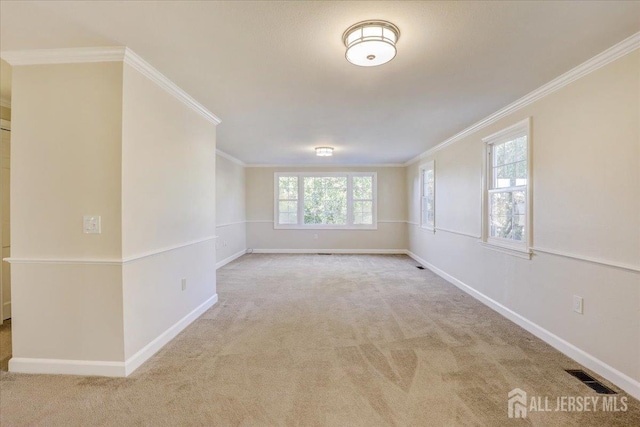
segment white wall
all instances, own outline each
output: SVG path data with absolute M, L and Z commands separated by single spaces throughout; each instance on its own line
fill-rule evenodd
M 290 167 L 284 168 L 250 167 L 246 169 L 247 247 L 256 250 L 283 249 L 306 250 L 322 249 L 357 250 L 401 250 L 407 248 L 406 221 L 407 201 L 406 197 L 405 168 L 399 167 L 370 167 L 300 168 Z M 294 230 L 274 229 L 274 172 L 377 172 L 378 212 L 378 230 Z
M 26 262 L 12 262 L 12 311 L 13 357 L 9 368 L 15 367 L 17 359 L 58 359 L 100 361 L 122 361 L 124 357 L 122 307 L 122 273 L 120 265 L 108 263 L 121 259 L 121 185 L 122 63 L 92 63 L 24 66 L 13 67 L 12 118 L 11 218 L 12 258 Z M 82 218 L 84 214 L 102 215 L 102 234 L 82 234 Z
M 422 161 L 434 159 L 436 171 L 436 226 L 459 234 L 440 230 L 433 234 L 422 230 L 415 225 L 409 225 L 409 250 L 423 260 L 604 363 L 627 376 L 638 386 L 640 379 L 640 273 L 634 271 L 536 251 L 531 261 L 483 248 L 478 242 L 481 231 L 481 182 L 483 151 L 482 138 L 530 116 L 532 120 L 533 178 L 533 247 L 636 267 L 640 266 L 640 55 L 637 50 L 435 153 Z M 408 167 L 407 176 L 410 221 L 418 223 L 419 219 L 419 183 L 417 162 Z M 572 312 L 572 295 L 584 297 L 584 315 Z
M 128 359 L 187 315 L 216 294 L 215 267 L 216 257 L 215 248 L 216 130 L 213 124 L 161 88 L 130 65 L 125 64 L 123 82 L 122 169 L 122 255 L 125 260 L 123 271 L 125 358 Z M 188 287 L 183 292 L 181 282 L 184 277 Z
M 224 156 L 217 155 L 216 160 L 216 219 L 217 223 L 216 232 L 218 237 L 216 241 L 217 251 L 217 263 L 218 268 L 244 253 L 246 249 L 246 237 L 245 168 L 241 165 Z

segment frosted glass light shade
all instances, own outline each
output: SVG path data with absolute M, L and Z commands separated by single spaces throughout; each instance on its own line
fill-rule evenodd
M 352 63 L 359 66 L 378 66 L 390 61 L 396 56 L 396 43 L 399 38 L 400 33 L 398 28 L 393 24 L 386 21 L 364 21 L 353 25 L 346 30 L 343 35 L 343 41 L 347 49 L 345 55 L 347 60 Z
M 332 156 L 333 150 L 334 150 L 333 147 L 316 147 L 315 149 L 317 157 L 318 156 Z

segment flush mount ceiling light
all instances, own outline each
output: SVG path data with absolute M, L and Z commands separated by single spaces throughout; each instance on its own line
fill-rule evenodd
M 369 20 L 360 22 L 349 27 L 343 34 L 343 41 L 346 47 L 346 59 L 353 64 L 360 66 L 378 66 L 390 61 L 396 56 L 396 44 L 399 38 L 400 34 L 399 28 L 390 22 L 379 20 Z
M 315 149 L 317 157 L 318 156 L 323 156 L 321 157 L 328 156 L 332 156 L 332 155 L 334 148 L 332 147 L 316 147 Z

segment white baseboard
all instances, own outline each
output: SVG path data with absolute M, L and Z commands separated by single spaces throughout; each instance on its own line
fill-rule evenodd
M 459 288 L 521 327 L 587 368 L 597 373 L 622 389 L 635 398 L 640 399 L 640 382 L 630 377 L 590 354 L 543 328 L 475 289 L 426 261 L 410 251 L 406 251 L 406 254 L 436 274 Z
M 331 249 L 313 248 L 311 249 L 252 249 L 250 253 L 261 254 L 314 254 L 321 253 L 344 254 L 407 254 L 407 249 Z
M 202 314 L 217 302 L 219 296 L 215 294 L 164 332 L 150 343 L 144 347 L 125 362 L 115 361 L 102 361 L 78 360 L 24 358 L 14 357 L 9 360 L 9 371 L 17 373 L 42 374 L 60 374 L 90 376 L 121 377 L 128 376 Z
M 90 376 L 121 377 L 126 376 L 125 362 L 103 361 L 75 360 L 53 359 L 25 358 L 20 358 L 14 357 L 9 360 L 9 371 L 16 373 L 41 374 L 60 374 Z
M 216 270 L 231 262 L 240 257 L 246 254 L 246 249 L 244 249 L 240 251 L 216 263 Z
M 190 324 L 218 301 L 218 295 L 215 294 L 172 326 L 132 356 L 125 362 L 125 376 L 128 376 L 169 342 Z
M 8 319 L 12 317 L 11 314 L 11 302 L 9 301 L 3 303 L 3 309 L 2 313 L 3 317 L 3 321 Z

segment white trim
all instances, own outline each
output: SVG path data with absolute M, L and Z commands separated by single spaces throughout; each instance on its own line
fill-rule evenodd
M 239 221 L 227 223 L 223 223 L 223 224 L 216 225 L 216 228 L 226 227 L 229 226 L 241 224 L 244 224 L 248 221 L 242 220 L 244 221 Z
M 383 223 L 407 223 L 407 221 L 405 220 L 377 220 L 378 224 Z
M 320 253 L 345 254 L 391 254 L 395 255 L 408 253 L 406 249 L 336 249 L 314 248 L 309 249 L 252 249 L 251 253 L 258 254 L 316 254 Z
M 274 223 L 274 221 L 272 220 L 247 220 L 244 222 L 249 223 Z
M 410 221 L 406 221 L 407 224 L 417 226 L 419 227 L 420 224 L 417 222 Z
M 40 49 L 9 51 L 0 51 L 0 57 L 13 66 L 55 64 L 85 63 L 104 62 L 114 62 L 123 61 L 125 54 L 126 47 L 122 46 L 112 46 L 108 47 L 63 48 L 59 49 Z
M 532 121 L 530 116 L 501 130 L 483 138 L 484 150 L 482 165 L 481 230 L 481 239 L 484 247 L 524 258 L 530 259 L 531 252 L 529 248 L 532 244 L 533 232 L 532 234 L 533 212 L 532 206 L 533 200 L 532 192 L 533 172 L 532 155 L 533 151 L 532 128 Z M 525 227 L 523 233 L 524 241 L 517 241 L 490 236 L 490 192 L 497 191 L 514 191 L 517 189 L 526 191 Z M 519 187 L 503 188 L 493 188 L 493 156 L 492 151 L 494 146 L 502 144 L 519 136 L 526 136 L 527 148 L 526 166 L 527 170 L 527 184 Z
M 350 168 L 374 168 L 397 167 L 405 167 L 405 163 L 387 163 L 385 164 L 245 164 L 245 167 L 252 168 L 327 168 L 331 169 Z M 286 172 L 285 170 L 280 172 Z
M 424 163 L 419 166 L 420 199 L 420 215 L 419 219 L 421 228 L 435 233 L 436 223 L 436 178 L 435 161 L 433 159 Z M 424 222 L 424 206 L 423 199 L 425 199 L 424 188 L 425 184 L 424 173 L 427 171 L 432 171 L 433 175 L 434 183 L 433 193 L 434 191 L 433 200 L 433 224 L 428 224 Z
M 14 357 L 9 360 L 9 371 L 19 373 L 42 374 L 58 374 L 91 376 L 124 377 L 128 376 L 201 315 L 218 301 L 218 294 L 214 295 L 208 299 L 124 362 L 120 361 L 102 361 L 80 360 L 26 358 Z
M 470 233 L 452 230 L 440 227 L 436 227 L 435 230 L 438 231 L 442 231 L 448 233 L 464 236 L 476 239 L 481 239 L 481 235 L 475 235 Z
M 601 265 L 625 270 L 633 272 L 640 272 L 640 266 L 636 266 L 622 263 L 615 262 L 598 258 L 591 257 L 587 257 L 580 255 L 538 247 L 532 247 L 531 249 L 536 252 L 544 253 L 567 258 Z
M 640 32 L 636 33 L 549 82 L 510 104 L 433 147 L 416 156 L 402 165 L 408 166 L 434 153 L 447 147 L 505 117 L 564 87 L 576 80 L 624 56 L 640 47 Z
M 11 108 L 11 102 L 9 99 L 5 98 L 0 98 L 0 106 L 3 107 L 7 108 Z
M 9 301 L 3 303 L 2 312 L 2 319 L 0 319 L 0 323 L 1 325 L 3 321 L 8 319 L 12 317 L 11 314 L 11 301 Z
M 529 320 L 505 306 L 476 290 L 458 279 L 429 263 L 408 250 L 407 255 L 441 277 L 508 319 L 579 363 L 610 381 L 636 398 L 640 400 L 640 382 L 634 379 L 565 340 Z
M 212 240 L 218 238 L 218 236 L 207 236 L 207 237 L 172 246 L 163 248 L 156 250 L 143 253 L 123 258 L 122 263 L 127 263 L 171 251 L 198 244 Z
M 377 230 L 377 212 L 378 208 L 377 193 L 377 172 L 363 171 L 355 171 L 299 172 L 279 172 L 274 172 L 273 187 L 274 204 L 273 205 L 274 229 L 305 230 Z M 346 189 L 347 203 L 346 224 L 336 225 L 310 224 L 304 224 L 304 178 L 309 177 L 342 177 L 346 178 L 347 187 Z M 372 224 L 353 224 L 353 208 L 354 202 L 353 193 L 353 179 L 356 177 L 372 177 L 372 198 L 363 200 L 372 202 Z M 279 201 L 286 200 L 279 197 L 279 177 L 297 177 L 298 194 L 295 200 L 297 204 L 297 223 L 293 224 L 279 224 Z
M 216 125 L 220 124 L 221 120 L 155 68 L 126 46 L 110 47 L 69 48 L 59 49 L 43 49 L 12 51 L 0 51 L 0 57 L 13 66 L 28 65 L 82 63 L 111 62 L 124 62 L 132 67 L 170 94 L 211 122 Z
M 218 295 L 215 294 L 208 299 L 193 310 L 156 338 L 129 358 L 124 363 L 125 376 L 128 376 L 156 353 L 182 331 L 218 301 Z
M 125 362 L 101 361 L 79 360 L 51 359 L 27 358 L 13 357 L 9 361 L 9 372 L 16 373 L 39 374 L 56 374 L 113 377 L 126 377 Z
M 216 149 L 216 154 L 217 154 L 226 159 L 240 166 L 245 167 L 247 166 L 244 162 L 219 149 Z
M 480 240 L 479 243 L 484 247 L 491 250 L 505 254 L 511 255 L 525 259 L 530 260 L 532 255 L 530 249 L 523 247 L 513 247 L 506 245 L 502 245 L 495 242 L 491 242 L 491 243 Z
M 2 260 L 8 262 L 11 264 L 61 264 L 65 265 L 76 264 L 87 264 L 118 265 L 122 265 L 123 261 L 122 259 L 96 258 L 44 258 L 35 258 L 13 257 L 9 257 Z
M 209 236 L 204 238 L 169 247 L 162 248 L 157 250 L 135 255 L 121 259 L 97 258 L 93 259 L 89 258 L 18 258 L 14 257 L 4 258 L 3 260 L 13 264 L 95 264 L 120 265 L 148 257 L 175 250 L 194 245 L 218 238 L 218 236 Z
M 242 250 L 220 261 L 216 263 L 216 270 L 219 269 L 229 263 L 242 256 L 246 254 L 247 252 L 246 248 Z
M 216 116 L 178 86 L 134 52 L 130 48 L 125 48 L 124 63 L 128 64 L 173 96 L 198 113 L 210 122 L 216 125 L 221 124 L 221 119 Z

